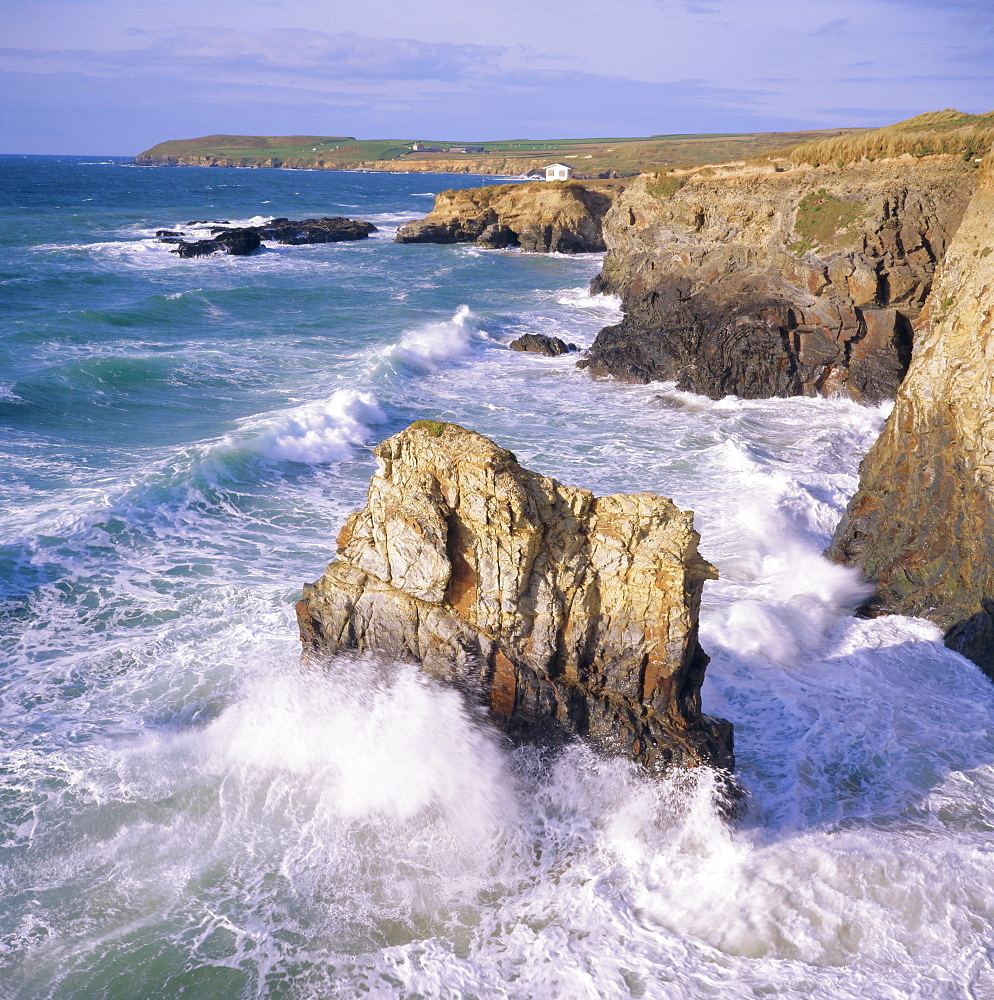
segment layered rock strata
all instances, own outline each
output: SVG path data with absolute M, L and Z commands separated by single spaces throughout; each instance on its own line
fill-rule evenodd
M 377 651 L 394 658 L 418 661 L 429 674 L 457 685 L 488 707 L 493 718 L 513 737 L 559 740 L 582 735 L 607 753 L 627 755 L 649 767 L 711 765 L 732 771 L 732 726 L 701 713 L 700 694 L 707 658 L 698 645 L 697 624 L 702 585 L 716 573 L 699 554 L 692 513 L 678 510 L 670 500 L 650 494 L 598 497 L 522 468 L 511 453 L 478 434 L 452 425 L 423 420 L 375 448 L 380 468 L 370 483 L 367 506 L 349 517 L 338 539 L 338 555 L 318 582 L 306 588 L 297 612 L 306 656 L 348 650 Z
M 905 373 L 912 351 L 912 326 L 931 288 L 934 272 L 960 222 L 975 183 L 975 168 L 958 157 L 929 158 L 715 178 L 696 175 L 686 180 L 647 173 L 628 185 L 604 218 L 603 231 L 608 253 L 594 290 L 619 294 L 623 301 L 623 322 L 601 331 L 581 365 L 593 373 L 638 382 L 674 379 L 680 388 L 715 398 L 730 394 L 750 398 L 844 393 L 869 403 L 892 397 Z
M 942 264 L 920 323 L 914 358 L 883 432 L 862 463 L 859 489 L 850 504 L 828 553 L 832 558 L 859 566 L 879 586 L 874 602 L 877 609 L 927 617 L 946 629 L 946 644 L 968 656 L 994 678 L 994 154 L 990 154 L 981 167 L 977 191 Z
M 432 212 L 424 219 L 407 223 L 398 232 L 396 241 L 402 243 L 473 243 L 487 249 L 519 247 L 527 251 L 573 253 L 605 250 L 601 222 L 611 204 L 616 188 L 609 186 L 599 187 L 572 182 L 538 182 L 444 191 L 437 195 Z

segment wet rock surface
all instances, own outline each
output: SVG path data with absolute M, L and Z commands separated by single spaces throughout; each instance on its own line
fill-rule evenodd
M 958 226 L 975 185 L 975 170 L 956 156 L 924 161 L 856 164 L 846 167 L 680 181 L 648 174 L 632 182 L 604 218 L 608 255 L 593 290 L 621 295 L 625 314 L 621 323 L 602 330 L 580 365 L 594 374 L 636 382 L 675 380 L 679 388 L 714 398 L 844 394 L 869 403 L 893 397 L 911 359 L 914 323 L 931 288 L 934 271 Z
M 526 334 L 510 342 L 509 348 L 516 351 L 535 353 L 551 357 L 560 356 L 564 354 L 578 351 L 577 345 L 565 342 L 560 337 L 552 337 L 542 334 Z
M 653 494 L 600 497 L 521 468 L 512 454 L 482 436 L 450 424 L 421 421 L 375 448 L 381 469 L 371 481 L 366 508 L 351 515 L 338 538 L 338 555 L 297 606 L 306 657 L 359 649 L 419 662 L 430 675 L 455 684 L 484 706 L 511 737 L 556 742 L 582 736 L 606 753 L 626 755 L 650 767 L 712 765 L 732 771 L 732 725 L 701 714 L 700 689 L 707 661 L 696 640 L 702 584 L 716 572 L 699 554 L 692 514 Z
M 157 231 L 160 242 L 175 244 L 170 251 L 184 258 L 203 256 L 219 252 L 239 256 L 247 255 L 255 251 L 266 241 L 287 245 L 296 245 L 348 241 L 366 238 L 377 229 L 372 223 L 340 217 L 325 218 L 294 221 L 281 217 L 261 226 L 240 227 L 213 226 L 210 239 L 186 240 L 183 233 L 164 230 Z M 200 224 L 191 221 L 190 225 Z
M 878 587 L 872 606 L 876 612 L 895 612 L 928 618 L 946 629 L 946 644 L 971 659 L 994 679 L 994 342 L 994 155 L 988 155 L 981 167 L 977 192 L 943 261 L 918 327 L 915 355 L 884 431 L 861 464 L 859 488 L 838 528 L 828 556 L 858 566 Z
M 600 224 L 620 186 L 585 185 L 578 182 L 530 182 L 441 192 L 436 198 L 432 212 L 424 219 L 408 223 L 400 228 L 395 241 L 402 243 L 471 243 L 486 249 L 518 248 L 535 252 L 581 253 L 605 250 Z

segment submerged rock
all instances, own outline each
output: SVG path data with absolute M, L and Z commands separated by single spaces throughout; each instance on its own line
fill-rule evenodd
M 542 334 L 525 334 L 509 343 L 509 348 L 516 351 L 535 353 L 551 357 L 560 356 L 567 353 L 579 351 L 574 343 L 568 343 L 557 337 L 552 337 Z
M 605 248 L 600 224 L 618 188 L 568 182 L 561 183 L 529 182 L 479 188 L 443 191 L 436 198 L 432 212 L 424 219 L 408 223 L 400 228 L 395 241 L 402 243 L 471 243 L 489 249 L 516 247 L 529 251 L 571 253 L 600 251 Z
M 932 161 L 869 163 L 791 172 L 719 177 L 644 174 L 630 184 L 605 217 L 603 229 L 608 253 L 594 289 L 622 296 L 623 321 L 601 331 L 580 365 L 595 374 L 636 382 L 675 380 L 679 388 L 714 398 L 844 394 L 869 403 L 893 397 L 911 359 L 913 324 L 931 287 L 934 270 L 958 226 L 975 184 L 975 170 L 958 156 Z
M 670 500 L 651 494 L 599 497 L 521 468 L 513 454 L 474 432 L 449 424 L 421 420 L 374 449 L 381 467 L 370 483 L 367 506 L 349 517 L 338 539 L 338 555 L 317 583 L 306 587 L 297 612 L 306 656 L 351 649 L 377 651 L 395 658 L 419 661 L 429 674 L 458 685 L 489 708 L 492 717 L 513 737 L 559 741 L 584 736 L 605 752 L 626 755 L 650 767 L 710 765 L 732 770 L 732 724 L 701 714 L 700 691 L 708 659 L 697 643 L 698 613 L 703 582 L 716 572 L 699 554 L 692 513 L 678 510 Z
M 977 191 L 946 255 L 919 325 L 915 356 L 883 432 L 862 463 L 859 488 L 840 524 L 828 554 L 836 560 L 857 565 L 877 584 L 875 610 L 928 617 L 946 630 L 946 644 L 969 657 L 994 679 L 994 329 L 994 152 L 981 166 Z

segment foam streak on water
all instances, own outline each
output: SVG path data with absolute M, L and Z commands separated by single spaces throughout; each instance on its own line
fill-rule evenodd
M 585 346 L 618 315 L 619 301 L 585 291 L 598 260 L 391 243 L 392 226 L 425 213 L 428 194 L 474 178 L 256 171 L 134 168 L 73 160 L 2 158 L 0 271 L 6 318 L 0 334 L 0 610 L 0 997 L 22 1000 L 97 998 L 604 998 L 994 998 L 993 689 L 971 664 L 943 648 L 935 626 L 909 618 L 853 619 L 868 584 L 820 556 L 857 481 L 857 466 L 887 411 L 826 400 L 710 401 L 667 387 L 593 381 L 574 368 L 575 357 L 542 358 L 505 349 L 521 333 L 543 333 Z M 346 656 L 323 668 L 301 667 L 292 610 L 301 583 L 322 573 L 346 514 L 362 504 L 377 442 L 417 418 L 447 418 L 496 438 L 528 467 L 600 493 L 654 490 L 695 511 L 704 553 L 722 572 L 705 590 L 701 639 L 710 656 L 704 710 L 733 720 L 746 815 L 734 826 L 716 816 L 708 772 L 651 782 L 626 762 L 599 760 L 578 745 L 557 756 L 508 747 L 480 713 L 410 665 Z M 340 215 L 372 219 L 383 233 L 362 243 L 274 248 L 247 259 L 177 260 L 151 234 L 187 221 Z

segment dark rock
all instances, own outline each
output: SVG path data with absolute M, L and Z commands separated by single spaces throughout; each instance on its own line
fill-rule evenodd
M 156 237 L 178 237 L 182 238 L 185 234 L 181 232 L 167 230 L 165 229 L 156 230 Z
M 975 663 L 989 677 L 994 681 L 994 598 L 981 598 L 981 610 L 964 620 L 955 624 L 945 633 L 944 642 L 947 647 L 958 652 Z
M 513 351 L 530 352 L 552 357 L 579 350 L 575 344 L 564 342 L 560 337 L 551 337 L 541 334 L 525 334 L 513 341 L 508 345 Z
M 255 227 L 262 240 L 275 242 L 286 245 L 295 245 L 350 241 L 364 239 L 377 230 L 376 226 L 369 222 L 341 217 L 322 217 L 324 218 L 293 221 L 281 218 L 260 227 Z
M 518 235 L 508 227 L 494 223 L 485 228 L 475 242 L 476 247 L 488 249 L 502 249 L 519 246 Z
M 204 256 L 219 252 L 226 252 L 226 247 L 216 240 L 205 240 L 191 242 L 180 241 L 168 252 L 175 253 L 183 258 L 191 258 Z
M 250 254 L 261 247 L 261 239 L 259 233 L 253 229 L 247 228 L 245 229 L 235 229 L 223 232 L 214 237 L 214 241 L 222 245 L 228 254 L 239 256 Z
M 226 228 L 222 226 L 212 226 L 212 239 L 187 242 L 168 237 L 161 242 L 174 242 L 178 244 L 173 251 L 183 257 L 197 257 L 221 251 L 233 255 L 248 255 L 258 249 L 264 240 L 271 240 L 284 245 L 293 245 L 347 241 L 367 238 L 377 228 L 372 223 L 340 217 L 327 217 L 297 221 L 280 218 L 261 226 Z
M 594 374 L 638 382 L 673 379 L 679 388 L 714 398 L 844 394 L 868 403 L 893 397 L 912 359 L 913 321 L 922 309 L 936 266 L 958 226 L 976 179 L 961 163 L 859 164 L 840 174 L 835 169 L 722 178 L 685 178 L 646 174 L 628 186 L 605 217 L 603 228 L 609 251 L 592 290 L 622 296 L 623 321 L 601 331 L 579 365 Z

